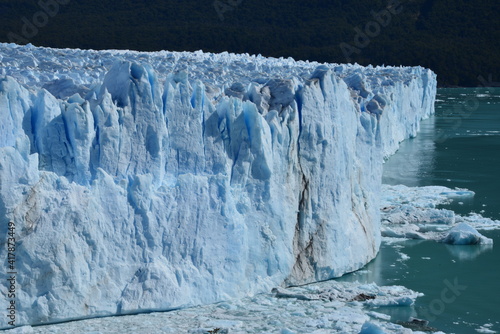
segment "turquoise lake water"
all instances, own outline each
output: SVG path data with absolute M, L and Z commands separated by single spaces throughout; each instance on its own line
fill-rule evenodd
M 388 160 L 384 167 L 384 183 L 412 186 L 442 185 L 452 188 L 457 187 L 470 189 L 476 193 L 474 199 L 445 206 L 461 214 L 476 212 L 490 218 L 500 220 L 500 88 L 461 89 L 439 89 L 436 104 L 436 115 L 422 122 L 421 130 L 417 137 L 404 142 L 397 153 Z M 494 240 L 494 246 L 452 246 L 430 241 L 408 241 L 392 245 L 382 244 L 379 256 L 367 266 L 367 270 L 349 275 L 341 279 L 382 284 L 393 284 L 402 285 L 425 294 L 413 307 L 400 307 L 379 309 L 378 311 L 392 315 L 392 321 L 406 321 L 410 317 L 422 318 L 431 321 L 428 325 L 448 333 L 475 333 L 483 326 L 482 333 L 488 333 L 485 329 L 500 333 L 500 231 L 486 231 L 481 232 Z M 402 260 L 400 253 L 408 255 L 410 259 Z

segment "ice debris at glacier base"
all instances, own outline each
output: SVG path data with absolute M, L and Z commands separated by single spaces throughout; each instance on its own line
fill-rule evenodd
M 5 332 L 14 334 L 83 333 L 105 334 L 154 333 L 190 333 L 206 334 L 219 327 L 219 333 L 242 334 L 251 334 L 312 333 L 317 334 L 344 333 L 348 334 L 369 333 L 368 328 L 379 328 L 383 333 L 405 334 L 420 333 L 390 322 L 391 317 L 377 312 L 378 307 L 387 306 L 406 306 L 412 304 L 421 294 L 400 286 L 388 286 L 380 287 L 374 284 L 366 284 L 329 281 L 303 286 L 277 290 L 275 294 L 262 294 L 238 300 L 168 312 L 84 320 L 60 324 L 21 329 Z M 364 295 L 374 297 L 363 301 L 356 301 L 356 296 Z
M 356 65 L 321 64 L 245 55 L 195 53 L 63 50 L 0 44 L 0 239 L 3 243 L 7 221 L 17 224 L 18 295 L 17 324 L 37 324 L 79 318 L 173 309 L 267 292 L 275 286 L 299 284 L 329 279 L 360 268 L 376 256 L 380 242 L 379 193 L 383 158 L 393 153 L 403 139 L 416 135 L 420 120 L 433 113 L 437 79 L 432 71 L 419 67 L 363 67 Z M 0 273 L 1 291 L 6 292 L 4 271 Z M 7 326 L 6 318 L 0 318 L 0 328 Z M 8 256 L 2 246 L 0 258 Z
M 381 210 L 382 220 L 382 236 L 390 238 L 429 239 L 456 245 L 473 244 L 480 244 L 487 245 L 492 244 L 492 240 L 481 235 L 477 230 L 485 230 L 500 229 L 500 221 L 489 219 L 477 213 L 472 213 L 467 216 L 458 215 L 451 210 L 436 207 L 438 206 L 448 204 L 455 200 L 471 199 L 475 193 L 466 189 L 452 189 L 441 186 L 409 187 L 402 185 L 393 186 L 389 185 L 382 185 L 382 194 Z

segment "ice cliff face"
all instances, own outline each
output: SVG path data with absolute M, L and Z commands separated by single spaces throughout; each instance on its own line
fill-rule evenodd
M 34 324 L 94 316 L 170 309 L 259 293 L 280 285 L 292 285 L 328 279 L 362 267 L 376 255 L 380 241 L 378 201 L 383 157 L 394 153 L 400 141 L 416 134 L 420 120 L 432 113 L 437 79 L 430 70 L 419 68 L 362 67 L 355 65 L 326 65 L 282 59 L 226 54 L 58 50 L 0 44 L 0 258 L 6 263 L 7 222 L 16 223 L 17 324 Z M 0 272 L 2 294 L 7 292 L 6 273 Z M 0 327 L 7 327 L 8 318 L 1 316 Z

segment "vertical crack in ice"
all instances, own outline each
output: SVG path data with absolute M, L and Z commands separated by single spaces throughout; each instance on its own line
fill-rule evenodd
M 304 230 L 307 214 L 310 188 L 310 184 L 303 169 L 301 162 L 301 140 L 303 125 L 302 105 L 303 101 L 302 96 L 304 87 L 300 86 L 295 93 L 294 97 L 297 106 L 298 122 L 297 151 L 296 151 L 299 174 L 301 185 L 297 206 L 297 215 L 294 235 L 293 240 L 293 252 L 295 259 L 290 275 L 285 280 L 285 285 L 292 285 L 303 280 L 308 274 L 314 272 L 314 262 L 312 249 L 313 245 L 313 238 L 310 238 L 304 247 L 305 234 Z
M 301 182 L 302 186 L 299 198 L 297 217 L 295 228 L 295 232 L 293 240 L 293 248 L 295 259 L 291 274 L 285 281 L 285 285 L 293 285 L 304 279 L 306 275 L 314 272 L 314 262 L 312 249 L 313 245 L 313 236 L 311 236 L 305 246 L 303 244 L 305 237 L 304 232 L 304 228 L 306 217 L 306 211 L 308 210 L 309 190 L 309 182 L 306 177 L 301 168 L 299 169 L 302 174 L 302 178 Z

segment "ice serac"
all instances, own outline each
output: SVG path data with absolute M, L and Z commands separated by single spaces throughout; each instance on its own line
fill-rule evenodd
M 421 68 L 368 67 L 302 62 L 245 55 L 192 53 L 59 50 L 0 44 L 0 127 L 0 255 L 3 262 L 8 258 L 5 245 L 8 221 L 16 223 L 17 324 L 37 324 L 98 316 L 170 309 L 234 298 L 271 290 L 274 286 L 302 284 L 336 277 L 360 268 L 376 256 L 380 241 L 379 191 L 383 158 L 395 152 L 400 141 L 416 134 L 419 121 L 432 113 L 437 77 L 429 70 Z M 7 292 L 5 271 L 0 272 L 2 294 Z M 38 58 L 38 68 L 22 60 Z M 1 318 L 0 327 L 8 327 L 6 316 Z

